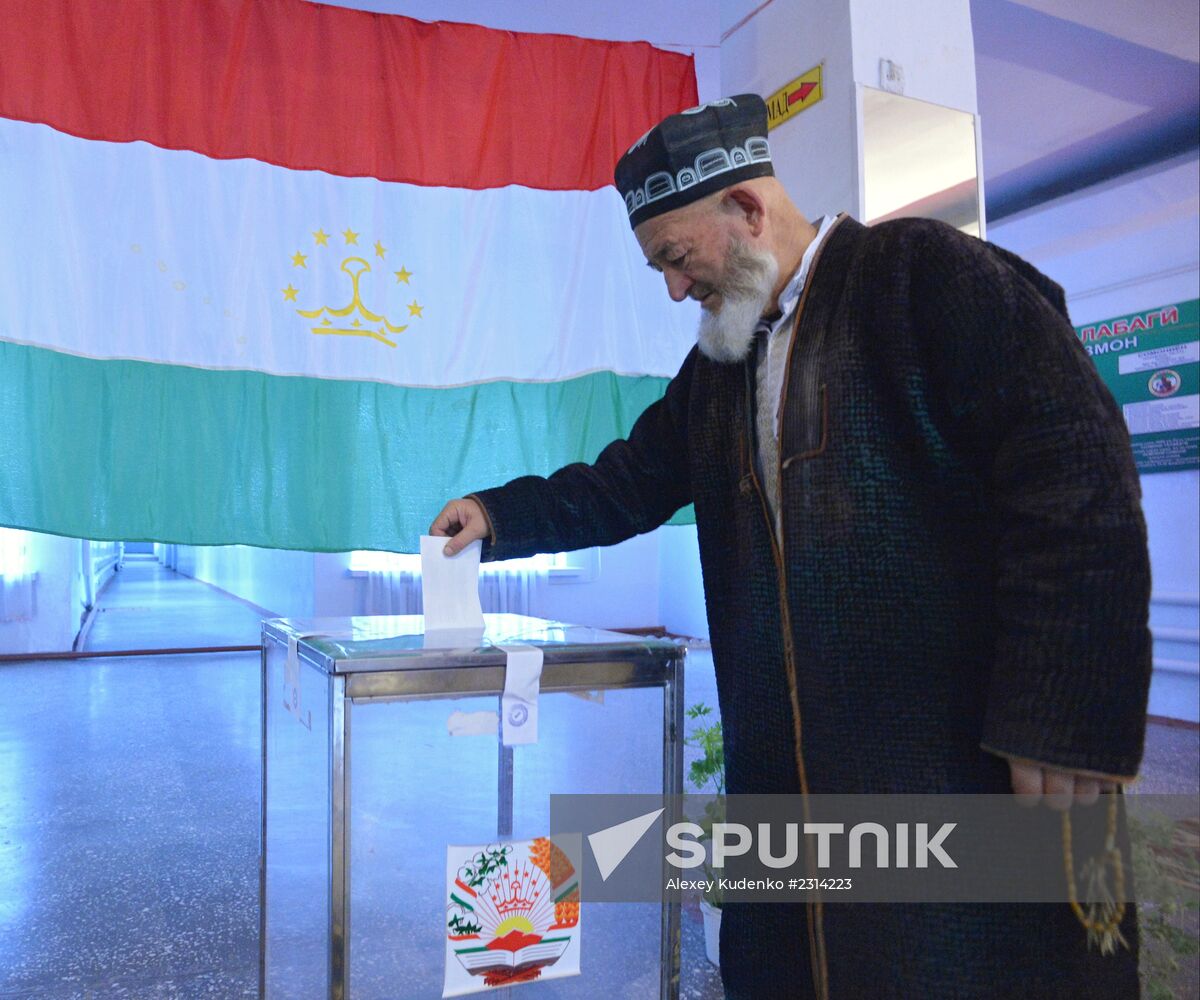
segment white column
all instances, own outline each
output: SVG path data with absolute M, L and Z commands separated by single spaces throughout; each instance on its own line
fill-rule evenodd
M 722 7 L 721 80 L 724 95 L 753 91 L 766 97 L 810 69 L 822 67 L 822 99 L 771 130 L 770 138 L 777 174 L 806 217 L 846 211 L 864 222 L 896 212 L 943 217 L 957 225 L 962 223 L 965 196 L 982 204 L 982 191 L 971 177 L 980 177 L 975 71 L 969 0 L 923 0 L 918 4 L 868 0 L 727 0 Z

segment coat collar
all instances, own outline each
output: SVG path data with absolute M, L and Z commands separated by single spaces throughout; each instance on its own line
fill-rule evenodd
M 780 458 L 783 465 L 797 459 L 815 456 L 823 450 L 827 433 L 823 378 L 820 368 L 820 355 L 826 333 L 841 299 L 850 262 L 855 255 L 867 228 L 843 213 L 822 244 L 812 266 L 798 307 L 785 378 L 780 435 Z

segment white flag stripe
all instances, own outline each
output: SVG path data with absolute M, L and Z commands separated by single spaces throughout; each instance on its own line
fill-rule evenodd
M 696 306 L 670 303 L 660 277 L 646 268 L 614 188 L 585 192 L 541 191 L 514 186 L 486 190 L 422 187 L 282 168 L 253 160 L 216 160 L 191 152 L 79 139 L 40 125 L 0 119 L 0 237 L 9 249 L 10 266 L 0 272 L 0 295 L 5 303 L 0 338 L 92 357 L 134 359 L 200 367 L 379 381 L 408 386 L 450 386 L 497 380 L 552 381 L 603 369 L 623 374 L 673 375 L 694 340 Z M 313 329 L 352 330 L 353 334 L 314 334 Z

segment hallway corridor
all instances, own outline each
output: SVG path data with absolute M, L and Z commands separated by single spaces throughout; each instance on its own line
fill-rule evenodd
M 95 617 L 80 649 L 94 651 L 257 645 L 260 640 L 260 622 L 263 617 L 271 617 L 209 585 L 165 567 L 153 557 L 134 555 L 126 557 L 122 568 L 99 594 Z

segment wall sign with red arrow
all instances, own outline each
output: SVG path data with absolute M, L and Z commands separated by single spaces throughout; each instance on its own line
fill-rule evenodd
M 823 95 L 822 80 L 823 65 L 818 65 L 788 83 L 767 98 L 768 116 L 768 128 L 773 129 L 800 112 L 820 101 Z

